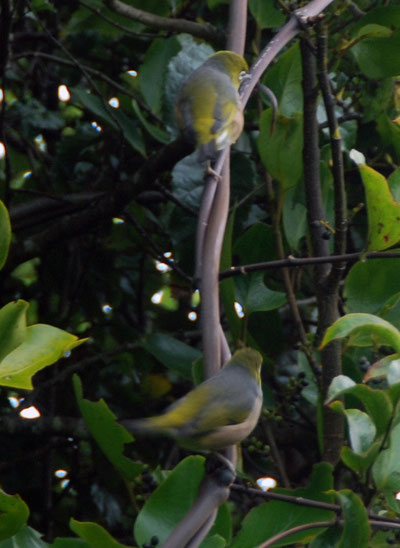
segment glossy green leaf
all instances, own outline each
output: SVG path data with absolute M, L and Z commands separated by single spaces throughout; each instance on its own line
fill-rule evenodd
M 70 519 L 70 528 L 80 537 L 88 543 L 91 548 L 130 548 L 126 545 L 120 543 L 113 538 L 104 528 L 97 524 L 92 522 L 80 522 L 74 519 Z
M 356 384 L 352 379 L 344 375 L 337 375 L 332 381 L 329 387 L 327 395 L 327 402 L 331 401 L 346 390 L 354 387 Z
M 8 211 L 6 207 L 2 201 L 0 201 L 0 269 L 2 269 L 7 259 L 9 248 L 11 241 L 11 228 L 10 219 Z
M 248 315 L 254 312 L 267 311 L 276 309 L 282 306 L 286 301 L 286 297 L 285 293 L 271 290 L 264 284 L 264 278 L 265 274 L 262 272 L 255 272 L 246 276 L 236 277 L 235 280 L 235 289 L 236 299 L 241 305 L 245 314 Z
M 303 123 L 302 116 L 298 114 L 294 114 L 289 118 L 282 115 L 278 115 L 277 121 L 273 132 L 271 134 L 272 112 L 271 108 L 263 112 L 260 119 L 260 131 L 257 143 L 260 156 L 264 166 L 270 175 L 280 183 L 281 191 L 285 191 L 297 184 L 301 178 L 303 169 L 303 160 L 302 156 L 303 144 Z
M 4 357 L 0 364 L 0 385 L 18 388 L 33 389 L 32 376 L 43 368 L 56 362 L 68 352 L 83 343 L 87 339 L 81 339 L 64 331 L 49 325 L 37 324 L 26 328 L 26 336 L 23 342 L 12 351 Z
M 262 82 L 273 91 L 278 101 L 278 110 L 280 114 L 289 117 L 296 113 L 301 112 L 303 108 L 302 89 L 302 79 L 301 56 L 299 44 L 295 44 L 281 55 L 275 64 L 270 67 L 263 78 Z
M 323 338 L 320 349 L 324 347 L 333 340 L 351 336 L 354 340 L 350 341 L 355 345 L 363 346 L 374 345 L 380 346 L 385 345 L 393 347 L 396 351 L 400 352 L 400 333 L 396 328 L 386 321 L 378 317 L 371 314 L 362 314 L 355 313 L 345 315 L 328 328 Z
M 358 166 L 365 190 L 368 219 L 367 249 L 376 251 L 386 249 L 397 243 L 400 239 L 400 204 L 395 201 L 389 187 L 385 177 L 367 165 L 362 164 Z
M 353 548 L 356 546 L 366 546 L 371 533 L 367 511 L 360 498 L 353 492 L 348 489 L 345 489 L 337 492 L 337 499 L 342 509 L 342 513 L 344 520 L 343 532 L 337 547 L 340 548 Z
M 400 63 L 400 31 L 396 30 L 392 32 L 386 27 L 386 35 L 377 32 L 378 27 L 373 28 L 371 24 L 360 29 L 359 36 L 364 36 L 351 50 L 361 70 L 368 78 L 377 79 L 398 75 Z
M 83 398 L 82 384 L 78 376 L 74 374 L 73 379 L 74 389 L 78 405 L 84 420 L 90 432 L 105 455 L 122 476 L 129 481 L 133 480 L 143 469 L 143 465 L 132 461 L 123 454 L 126 444 L 132 442 L 134 439 L 130 433 L 122 426 L 116 422 L 116 418 L 103 399 L 96 402 L 92 402 Z
M 224 538 L 218 535 L 214 535 L 214 536 L 206 538 L 201 544 L 200 547 L 203 548 L 223 548 L 226 546 L 226 542 Z
M 372 465 L 376 458 L 381 448 L 381 439 L 378 439 L 369 446 L 367 450 L 361 453 L 357 453 L 351 449 L 347 446 L 342 447 L 340 455 L 342 460 L 346 466 L 352 470 L 360 475 L 363 481 L 365 481 L 365 475 L 367 471 Z
M 391 431 L 389 439 L 389 447 L 381 452 L 378 456 L 372 468 L 373 478 L 378 489 L 383 490 L 391 490 L 394 492 L 400 490 L 400 468 L 399 464 L 400 446 L 400 424 L 397 424 Z
M 249 4 L 249 8 L 252 15 L 260 28 L 273 28 L 281 25 L 285 20 L 285 15 L 277 9 L 274 0 L 250 0 Z
M 350 270 L 346 278 L 344 290 L 345 304 L 346 312 L 352 313 L 352 312 L 376 314 L 390 321 L 390 310 L 384 306 L 393 295 L 397 295 L 400 291 L 400 281 L 397 272 L 399 266 L 400 256 L 399 259 L 380 259 L 368 260 L 356 263 Z
M 0 309 L 0 364 L 2 359 L 22 343 L 26 336 L 26 313 L 29 305 L 26 301 L 18 300 L 9 303 Z
M 400 359 L 400 354 L 391 354 L 393 355 L 386 356 L 382 359 L 372 365 L 368 370 L 364 377 L 363 381 L 367 382 L 372 379 L 377 378 L 387 377 L 389 369 L 393 361 L 395 364 L 392 369 L 391 378 L 391 384 L 395 384 L 400 382 L 400 377 L 398 377 L 397 372 L 399 371 Z
M 333 512 L 316 508 L 307 507 L 274 500 L 251 509 L 242 522 L 241 528 L 231 544 L 231 548 L 253 548 L 280 533 L 299 525 L 307 523 L 330 520 L 334 516 Z M 332 467 L 326 463 L 320 463 L 314 466 L 310 488 L 292 490 L 278 489 L 274 491 L 280 493 L 298 497 L 310 498 L 326 502 L 332 502 L 333 496 L 323 493 L 333 487 Z M 300 542 L 309 541 L 321 533 L 322 529 L 311 529 L 290 536 L 279 542 L 274 543 L 274 546 L 285 546 Z
M 166 480 L 154 491 L 141 510 L 135 522 L 134 529 L 135 540 L 141 546 L 149 541 L 156 532 L 161 545 L 184 516 L 192 505 L 198 493 L 199 487 L 204 476 L 204 469 L 205 459 L 201 456 L 190 456 L 180 462 L 168 476 Z
M 24 526 L 28 519 L 29 515 L 29 508 L 21 498 L 17 495 L 9 495 L 0 489 L 0 542 L 13 536 Z
M 365 453 L 370 447 L 375 439 L 376 433 L 376 428 L 372 420 L 369 415 L 357 409 L 345 409 L 341 401 L 335 401 L 329 406 L 334 410 L 343 414 L 347 418 L 348 429 L 351 447 L 355 454 L 360 454 Z
M 366 410 L 373 420 L 377 430 L 378 435 L 382 434 L 386 431 L 391 419 L 393 411 L 393 405 L 386 391 L 374 389 L 364 384 L 356 384 L 348 377 L 342 375 L 334 378 L 328 390 L 328 402 L 345 395 L 353 395 L 363 404 Z
M 49 548 L 53 546 L 42 540 L 42 534 L 32 528 L 25 525 L 11 538 L 8 539 L 1 542 L 1 548 Z M 54 548 L 78 548 L 76 545 L 64 546 L 58 547 L 55 542 Z M 84 544 L 83 546 L 79 546 L 79 548 L 86 548 Z
M 161 112 L 164 84 L 167 72 L 167 66 L 169 62 L 179 51 L 179 42 L 175 36 L 168 38 L 158 38 L 154 39 L 146 53 L 144 62 L 140 67 L 138 72 L 139 74 L 138 78 L 140 87 L 144 98 L 153 112 L 157 114 Z
M 192 379 L 191 373 L 193 364 L 201 355 L 200 351 L 168 335 L 160 333 L 152 333 L 145 338 L 144 348 L 149 352 L 164 365 L 168 368 L 176 372 L 184 378 L 188 380 Z

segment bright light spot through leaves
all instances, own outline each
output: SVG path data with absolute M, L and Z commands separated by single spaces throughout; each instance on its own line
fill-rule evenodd
M 270 477 L 264 477 L 263 478 L 259 478 L 256 482 L 258 486 L 259 486 L 261 490 L 266 491 L 277 486 L 277 482 L 274 478 Z
M 57 478 L 65 478 L 67 476 L 68 472 L 67 470 L 63 469 L 59 469 L 55 471 L 54 474 Z
M 47 150 L 47 145 L 44 139 L 42 134 L 38 134 L 34 139 L 34 141 L 38 149 L 44 152 Z
M 11 407 L 15 408 L 19 407 L 20 403 L 20 399 L 16 397 L 12 396 L 9 396 L 8 398 L 9 404 L 10 402 Z
M 127 74 L 133 77 L 137 77 L 138 74 L 136 70 L 129 70 L 128 69 Z
M 400 500 L 400 491 L 395 494 L 395 498 L 396 500 Z
M 158 304 L 161 302 L 163 295 L 163 290 L 161 290 L 157 292 L 153 294 L 153 295 L 151 298 L 151 302 L 154 304 Z
M 107 314 L 111 313 L 113 309 L 111 305 L 107 304 L 104 304 L 102 307 L 102 311 L 106 314 Z
M 194 311 L 190 311 L 188 314 L 188 319 L 193 322 L 197 320 L 197 313 Z
M 113 224 L 124 224 L 125 222 L 125 220 L 121 218 L 115 217 L 112 220 Z
M 30 406 L 30 407 L 23 409 L 19 414 L 22 418 L 29 419 L 35 419 L 40 417 L 41 415 L 37 408 L 34 406 Z
M 2 88 L 0 88 L 0 103 L 3 101 L 4 97 L 4 93 Z
M 6 150 L 5 146 L 3 142 L 0 142 L 0 159 L 4 159 L 6 155 Z
M 63 84 L 58 87 L 58 99 L 63 102 L 66 102 L 70 100 L 71 96 L 71 95 L 68 88 L 65 84 Z
M 116 97 L 111 97 L 108 102 L 111 107 L 116 109 L 119 108 L 120 104 L 119 99 Z
M 243 311 L 243 308 L 240 303 L 236 302 L 234 302 L 234 306 L 236 313 L 239 318 L 243 318 L 245 315 Z
M 95 121 L 92 121 L 91 125 L 97 132 L 101 132 L 102 131 L 102 127 Z

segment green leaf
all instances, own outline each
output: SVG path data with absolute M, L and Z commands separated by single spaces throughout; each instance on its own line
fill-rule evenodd
M 276 258 L 276 249 L 273 231 L 271 226 L 261 222 L 256 222 L 237 238 L 234 243 L 232 253 L 236 257 L 239 264 L 249 264 L 256 263 Z
M 11 240 L 11 227 L 9 214 L 7 209 L 2 201 L 0 201 L 0 269 L 2 269 L 7 259 L 10 244 Z
M 302 524 L 328 520 L 334 517 L 334 513 L 330 511 L 287 503 L 274 500 L 251 509 L 242 522 L 241 528 L 229 548 L 253 548 L 280 533 Z M 326 463 L 319 463 L 313 467 L 311 486 L 305 489 L 288 490 L 284 489 L 275 489 L 276 492 L 297 497 L 309 498 L 326 502 L 332 502 L 332 495 L 328 495 L 324 492 L 333 488 L 332 467 Z M 284 546 L 303 541 L 309 541 L 316 536 L 321 533 L 322 529 L 312 529 L 292 535 L 279 542 L 274 543 L 274 546 Z
M 389 368 L 394 361 L 395 364 L 391 371 L 391 384 L 395 384 L 400 382 L 400 376 L 398 376 L 400 360 L 400 354 L 391 354 L 393 355 L 386 356 L 382 359 L 372 365 L 368 370 L 364 377 L 363 381 L 367 382 L 372 379 L 376 378 L 387 377 L 389 370 Z
M 365 482 L 366 477 L 365 475 L 367 471 L 371 466 L 375 460 L 381 448 L 382 439 L 378 439 L 370 445 L 370 446 L 365 452 L 361 453 L 357 453 L 353 451 L 347 446 L 342 447 L 340 456 L 345 465 L 357 473 L 361 476 L 363 481 Z
M 25 525 L 13 537 L 1 542 L 1 548 L 50 548 L 50 545 L 42 540 L 42 534 L 32 528 Z M 85 546 L 81 546 L 78 548 L 86 548 Z
M 184 378 L 188 380 L 192 379 L 191 373 L 193 364 L 201 355 L 200 351 L 168 335 L 160 333 L 152 333 L 146 337 L 143 347 L 168 368 L 176 372 Z
M 393 405 L 386 391 L 374 389 L 364 384 L 356 384 L 349 378 L 343 375 L 334 378 L 328 390 L 328 400 L 331 401 L 343 395 L 353 395 L 363 404 L 366 410 L 373 420 L 377 430 L 377 434 L 380 435 L 386 431 L 391 419 L 393 411 Z
M 9 495 L 0 489 L 0 542 L 13 536 L 24 526 L 28 519 L 29 515 L 29 508 L 21 498 L 17 495 Z
M 256 272 L 245 276 L 235 277 L 236 300 L 242 305 L 245 314 L 248 315 L 254 312 L 267 311 L 276 309 L 282 306 L 286 301 L 286 295 L 281 292 L 273 291 L 266 287 L 264 283 L 264 272 Z
M 132 481 L 143 469 L 143 465 L 132 461 L 123 454 L 125 444 L 132 442 L 134 439 L 129 432 L 115 421 L 116 417 L 111 411 L 103 399 L 101 399 L 97 402 L 92 402 L 83 398 L 82 385 L 78 376 L 74 374 L 73 379 L 74 389 L 80 411 L 90 432 L 105 455 L 122 476 L 125 480 Z
M 149 541 L 156 532 L 161 546 L 172 531 L 185 515 L 194 502 L 204 475 L 205 458 L 201 456 L 189 456 L 178 464 L 163 483 L 156 489 L 145 503 L 136 520 L 134 527 L 134 534 L 137 544 L 141 546 Z
M 277 99 L 279 113 L 285 116 L 289 117 L 303 111 L 302 77 L 301 56 L 299 45 L 295 44 L 282 54 L 275 65 L 270 66 L 262 82 L 273 91 Z
M 345 409 L 341 401 L 335 401 L 330 406 L 332 409 L 345 415 L 347 420 L 350 442 L 353 451 L 357 454 L 361 454 L 366 453 L 374 441 L 376 434 L 376 428 L 369 415 L 357 409 Z
M 99 119 L 106 123 L 116 131 L 122 130 L 125 138 L 134 150 L 146 158 L 146 153 L 145 146 L 142 134 L 137 124 L 137 121 L 130 118 L 120 109 L 114 109 L 103 104 L 99 97 L 89 93 L 85 90 L 78 88 L 72 88 L 72 98 L 77 99 L 91 112 Z
M 214 524 L 210 531 L 209 536 L 217 535 L 219 538 L 223 538 L 226 542 L 230 543 L 232 536 L 232 519 L 230 509 L 228 503 L 223 503 L 220 507 L 219 505 L 217 516 Z
M 4 357 L 20 345 L 24 341 L 26 334 L 26 314 L 29 304 L 25 301 L 20 300 L 9 303 L 0 309 L 0 364 Z M 1 364 L 0 366 L 0 376 L 1 374 Z
M 272 112 L 271 108 L 263 112 L 260 119 L 260 131 L 257 143 L 260 156 L 263 163 L 266 169 L 273 178 L 277 180 L 280 185 L 282 192 L 296 185 L 301 180 L 303 169 L 303 160 L 302 156 L 303 144 L 303 124 L 302 115 L 295 113 L 289 118 L 279 114 L 273 131 L 271 134 Z
M 359 164 L 359 169 L 366 195 L 366 202 L 368 217 L 368 226 L 367 249 L 376 251 L 386 249 L 397 243 L 400 239 L 400 204 L 394 201 L 393 195 L 391 194 L 389 186 L 385 177 L 370 167 L 364 164 Z
M 179 51 L 179 43 L 176 37 L 158 38 L 154 39 L 146 53 L 144 61 L 140 67 L 138 73 L 138 80 L 144 98 L 153 112 L 157 114 L 161 112 L 162 99 L 168 63 Z
M 282 25 L 285 20 L 285 16 L 277 9 L 275 5 L 274 0 L 250 0 L 249 5 L 250 12 L 257 22 L 258 26 L 262 29 L 267 28 L 273 28 Z
M 29 389 L 33 389 L 32 380 L 32 376 L 43 368 L 56 362 L 69 351 L 83 343 L 87 339 L 81 339 L 62 330 L 49 325 L 41 324 L 37 324 L 27 328 L 25 340 L 4 358 L 0 363 L 0 385 L 18 388 Z
M 353 548 L 356 546 L 366 546 L 371 533 L 367 511 L 360 498 L 355 493 L 348 489 L 340 490 L 336 495 L 337 499 L 341 507 L 344 520 L 343 532 L 337 547 L 340 548 Z
M 390 308 L 384 306 L 393 295 L 397 295 L 400 291 L 400 281 L 397 272 L 399 259 L 394 258 L 392 259 L 377 259 L 358 262 L 351 268 L 346 278 L 344 290 L 345 306 L 346 312 L 352 312 L 376 314 L 380 316 L 384 315 L 387 321 L 391 321 Z M 400 321 L 397 316 L 398 325 L 395 326 L 400 328 Z
M 328 328 L 323 338 L 320 348 L 324 347 L 330 342 L 336 339 L 347 337 L 351 335 L 353 340 L 349 343 L 360 346 L 377 345 L 379 346 L 386 345 L 392 346 L 396 351 L 400 352 L 400 334 L 398 330 L 388 322 L 376 316 L 369 314 L 359 314 L 355 313 L 345 315 Z
M 132 98 L 132 106 L 135 113 L 142 124 L 148 133 L 156 140 L 164 144 L 166 144 L 170 141 L 170 137 L 168 133 L 162 129 L 147 121 L 147 120 L 143 115 L 137 102 Z
M 332 381 L 329 387 L 327 395 L 327 402 L 331 401 L 346 390 L 357 385 L 352 379 L 344 375 L 337 375 Z
M 359 36 L 363 36 L 357 44 L 353 46 L 351 50 L 361 70 L 368 78 L 375 79 L 380 79 L 391 76 L 395 76 L 399 74 L 400 58 L 400 31 L 396 30 L 392 32 L 386 28 L 385 36 L 381 35 L 385 33 L 377 33 L 378 26 L 375 24 L 375 31 L 371 24 L 359 30 Z
M 204 188 L 204 169 L 197 159 L 197 153 L 193 153 L 176 163 L 172 171 L 172 190 L 177 199 L 197 211 L 199 209 Z
M 218 535 L 216 535 L 207 538 L 201 543 L 200 548 L 223 548 L 227 545 L 225 539 Z
M 381 452 L 378 456 L 372 468 L 373 477 L 377 488 L 381 490 L 389 490 L 396 491 L 400 490 L 400 469 L 399 465 L 400 443 L 400 424 L 397 424 L 392 430 L 389 439 L 389 447 Z
M 299 186 L 291 188 L 287 191 L 284 200 L 282 220 L 286 239 L 291 249 L 297 250 L 302 239 L 307 234 L 307 208 L 301 203 L 299 201 L 298 192 Z
M 93 548 L 131 548 L 126 545 L 119 543 L 102 527 L 96 523 L 88 522 L 80 522 L 72 518 L 71 517 L 70 524 L 71 530 L 84 540 Z

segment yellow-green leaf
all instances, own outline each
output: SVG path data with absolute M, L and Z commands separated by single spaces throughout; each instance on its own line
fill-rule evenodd
M 370 167 L 362 164 L 358 166 L 365 189 L 368 220 L 368 226 L 367 249 L 376 251 L 386 249 L 394 245 L 400 241 L 400 204 L 394 200 L 387 181 L 385 177 Z

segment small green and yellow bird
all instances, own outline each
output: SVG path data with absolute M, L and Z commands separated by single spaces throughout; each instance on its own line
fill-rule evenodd
M 176 119 L 179 127 L 185 136 L 194 143 L 198 152 L 199 161 L 214 160 L 218 151 L 235 142 L 242 132 L 244 120 L 238 91 L 240 84 L 248 69 L 247 63 L 243 57 L 231 51 L 220 51 L 210 56 L 199 68 L 194 71 L 182 85 L 175 108 Z
M 119 422 L 133 434 L 163 435 L 174 438 L 180 446 L 195 451 L 217 451 L 229 446 L 239 443 L 248 436 L 257 424 L 262 406 L 262 394 L 260 372 L 263 358 L 259 352 L 251 348 L 245 347 L 235 352 L 232 357 L 217 374 L 203 382 L 166 409 L 165 413 L 161 415 L 142 419 L 125 420 Z

